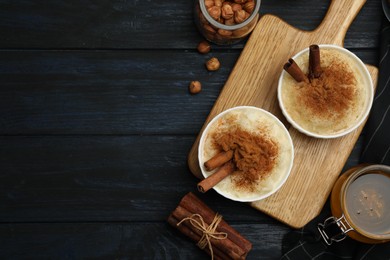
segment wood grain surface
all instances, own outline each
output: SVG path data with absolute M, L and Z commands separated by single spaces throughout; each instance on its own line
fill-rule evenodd
M 205 55 L 198 54 L 196 46 L 202 39 L 193 22 L 193 0 L 140 1 L 136 0 L 65 1 L 55 0 L 49 1 L 29 0 L 19 1 L 5 0 L 0 3 L 0 259 L 182 259 L 195 260 L 207 257 L 197 246 L 167 224 L 166 219 L 184 194 L 196 190 L 197 179 L 188 169 L 187 156 L 202 126 L 225 84 L 247 41 L 229 46 L 212 45 L 212 51 Z M 295 230 L 247 204 L 226 199 L 213 191 L 197 195 L 214 210 L 223 215 L 224 219 L 252 242 L 254 246 L 247 259 L 280 259 L 284 236 Z M 369 0 L 364 6 L 348 30 L 345 39 L 345 46 L 367 63 L 378 65 L 379 38 L 382 15 L 381 0 Z M 272 14 L 301 30 L 311 31 L 319 26 L 331 0 L 263 0 L 259 15 Z M 364 130 L 343 168 L 347 169 L 357 164 L 364 142 Z M 215 72 L 207 72 L 203 63 L 213 55 L 221 60 L 221 69 Z M 199 95 L 189 95 L 187 87 L 190 80 L 201 80 L 203 88 Z
M 277 82 L 285 62 L 296 53 L 312 44 L 334 44 L 342 46 L 346 32 L 353 20 L 364 4 L 366 0 L 333 0 L 323 21 L 315 31 L 302 31 L 291 26 L 275 16 L 267 15 L 261 18 L 247 43 L 207 119 L 203 127 L 215 116 L 228 108 L 240 105 L 248 105 L 260 107 L 272 113 L 285 122 L 280 110 L 277 99 Z M 252 206 L 295 228 L 303 227 L 320 212 L 329 194 L 334 183 L 341 171 L 363 127 L 342 138 L 324 140 L 308 137 L 298 132 L 292 126 L 287 126 L 293 141 L 295 151 L 294 164 L 290 177 L 279 191 L 266 199 L 251 203 Z M 203 129 L 200 133 L 189 154 L 188 161 L 189 166 L 194 175 L 200 178 L 202 177 L 197 156 L 199 139 Z M 371 66 L 369 67 L 375 86 L 377 78 L 377 69 Z

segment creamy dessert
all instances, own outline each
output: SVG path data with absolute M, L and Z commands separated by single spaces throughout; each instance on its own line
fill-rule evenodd
M 236 107 L 222 113 L 212 120 L 205 130 L 200 141 L 199 152 L 199 156 L 200 164 L 204 177 L 208 177 L 218 170 L 207 171 L 204 163 L 218 154 L 224 151 L 233 151 L 233 156 L 232 161 L 234 165 L 234 171 L 213 187 L 214 189 L 221 194 L 231 199 L 241 201 L 254 201 L 265 197 L 276 191 L 284 182 L 287 178 L 291 169 L 293 160 L 293 147 L 291 139 L 288 132 L 280 121 L 270 113 L 255 107 Z
M 367 116 L 372 103 L 373 90 L 371 79 L 363 63 L 355 56 L 346 50 L 336 46 L 328 45 L 320 45 L 320 59 L 321 73 L 318 78 L 310 78 L 309 73 L 309 51 L 304 51 L 292 58 L 304 74 L 308 75 L 309 80 L 298 82 L 292 76 L 285 72 L 282 73 L 279 83 L 279 90 L 278 97 L 283 111 L 289 121 L 307 132 L 315 135 L 335 137 L 351 131 L 359 125 Z

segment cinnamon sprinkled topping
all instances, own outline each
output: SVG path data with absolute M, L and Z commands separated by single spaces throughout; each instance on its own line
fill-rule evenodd
M 299 83 L 299 89 L 300 93 L 299 98 L 304 105 L 313 112 L 317 117 L 328 118 L 336 116 L 342 116 L 350 107 L 354 100 L 356 89 L 355 90 L 356 83 L 356 79 L 353 73 L 345 63 L 339 61 L 335 61 L 328 66 L 323 68 L 322 75 L 318 78 L 313 78 L 310 83 L 305 82 Z
M 233 129 L 230 129 L 224 132 L 216 132 L 213 136 L 213 145 L 220 151 L 224 151 L 233 150 L 234 152 L 233 161 L 236 167 L 236 171 L 231 176 L 236 187 L 251 191 L 255 191 L 255 183 L 270 174 L 276 163 L 276 159 L 279 152 L 279 149 L 277 144 L 269 138 L 264 129 L 258 134 L 251 133 L 238 127 Z

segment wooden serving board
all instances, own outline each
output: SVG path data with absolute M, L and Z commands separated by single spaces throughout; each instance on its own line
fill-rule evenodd
M 300 133 L 287 123 L 280 110 L 277 99 L 277 83 L 284 63 L 296 53 L 312 44 L 335 44 L 343 46 L 343 41 L 348 28 L 366 0 L 333 0 L 324 19 L 317 29 L 313 31 L 304 31 L 296 29 L 273 15 L 264 15 L 258 22 L 210 113 L 193 146 L 190 151 L 188 158 L 189 167 L 192 173 L 199 178 L 203 178 L 198 163 L 197 153 L 200 136 L 207 123 L 219 113 L 229 108 L 240 105 L 248 105 L 260 107 L 271 112 L 284 122 L 293 140 L 295 152 L 294 165 L 290 176 L 287 181 L 278 192 L 263 200 L 249 203 L 255 208 L 295 228 L 302 227 L 319 214 L 328 197 L 335 182 L 351 152 L 364 126 L 343 137 L 334 139 L 320 139 L 312 138 Z M 372 66 L 367 66 L 371 74 L 375 87 L 377 79 L 378 69 Z

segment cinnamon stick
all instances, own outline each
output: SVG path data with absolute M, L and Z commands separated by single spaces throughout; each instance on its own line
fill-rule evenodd
M 201 238 L 201 235 L 197 233 L 186 225 L 176 225 L 182 220 L 180 220 L 176 218 L 171 214 L 170 214 L 167 220 L 168 223 L 179 231 L 184 235 L 193 241 L 197 243 Z M 228 259 L 228 256 L 219 249 L 217 248 L 213 248 L 213 251 L 214 259 L 218 260 L 219 259 L 223 260 L 224 259 Z M 211 256 L 211 252 L 209 248 L 207 246 L 204 250 L 207 254 Z
M 302 82 L 303 81 L 307 82 L 308 80 L 306 76 L 293 59 L 290 58 L 288 62 L 286 63 L 285 64 L 283 68 L 298 82 Z
M 217 184 L 225 178 L 234 171 L 235 166 L 234 165 L 231 161 L 229 161 L 222 166 L 214 173 L 203 180 L 197 184 L 197 187 L 200 192 L 204 193 L 206 192 Z
M 321 73 L 320 54 L 320 49 L 318 45 L 311 45 L 309 48 L 309 77 L 312 78 L 316 78 L 320 77 Z
M 197 213 L 201 215 L 206 223 L 210 224 L 214 220 L 215 212 L 211 209 L 201 200 L 190 191 L 186 196 L 184 196 L 180 202 L 181 206 L 186 209 L 190 212 Z M 233 228 L 223 219 L 222 219 L 217 228 L 216 231 L 220 232 L 224 232 L 228 234 L 228 238 L 233 242 L 243 249 L 247 254 L 252 248 L 252 243 L 242 236 L 238 231 Z
M 232 159 L 233 155 L 233 151 L 231 150 L 227 151 L 224 151 L 215 155 L 215 156 L 210 159 L 204 163 L 204 165 L 207 171 L 211 171 L 221 166 L 227 162 Z
M 219 239 L 221 240 L 211 238 L 212 248 L 214 253 L 215 249 L 221 251 L 218 255 L 223 255 L 228 256 L 228 259 L 242 259 L 246 253 L 243 248 L 240 247 L 229 239 L 229 236 L 225 239 Z M 179 220 L 181 220 L 194 214 L 186 209 L 179 205 L 172 213 L 172 216 Z M 200 236 L 203 235 L 201 231 L 195 228 L 191 225 L 190 221 L 185 221 L 180 225 L 184 225 Z M 207 228 L 210 223 L 205 222 Z

